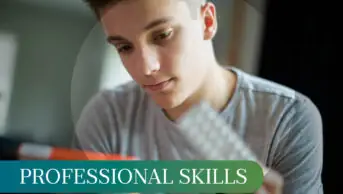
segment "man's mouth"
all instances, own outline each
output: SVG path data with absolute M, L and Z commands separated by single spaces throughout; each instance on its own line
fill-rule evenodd
M 152 84 L 146 85 L 144 85 L 144 88 L 152 91 L 160 91 L 166 89 L 174 79 L 175 78 L 170 78 L 170 79 L 163 81 L 157 82 Z

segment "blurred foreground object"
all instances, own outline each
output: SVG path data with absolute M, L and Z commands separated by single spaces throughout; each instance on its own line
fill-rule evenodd
M 32 143 L 22 142 L 17 141 L 2 137 L 0 137 L 0 160 L 135 160 L 135 157 L 125 156 L 114 154 L 107 154 L 95 152 L 85 151 L 73 149 L 54 147 L 51 146 Z
M 201 154 L 202 159 L 209 160 L 246 160 L 253 161 L 259 163 L 263 169 L 264 175 L 268 171 L 266 167 L 258 160 L 254 152 L 250 148 L 249 146 L 236 132 L 232 127 L 228 125 L 226 121 L 221 118 L 219 114 L 214 110 L 211 107 L 208 103 L 203 102 L 192 108 L 178 121 L 181 127 L 182 132 L 193 144 L 198 150 Z
M 283 187 L 283 177 L 276 172 L 266 167 L 262 162 L 258 160 L 254 152 L 250 148 L 248 144 L 244 141 L 242 137 L 238 135 L 234 129 L 230 126 L 225 121 L 208 103 L 202 102 L 188 111 L 179 121 L 183 133 L 194 145 L 206 160 L 247 160 L 257 162 L 262 168 L 265 179 L 262 186 L 258 191 L 259 194 L 263 194 L 267 193 L 274 194 L 281 194 Z

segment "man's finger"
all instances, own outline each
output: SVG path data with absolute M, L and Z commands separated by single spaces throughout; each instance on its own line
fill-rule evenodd
M 271 170 L 265 175 L 263 184 L 268 193 L 275 194 L 282 194 L 283 187 L 284 183 L 283 179 L 281 175 L 274 171 Z

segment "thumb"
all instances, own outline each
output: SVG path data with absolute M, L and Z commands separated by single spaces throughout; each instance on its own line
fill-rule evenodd
M 282 194 L 283 187 L 284 185 L 284 181 L 282 176 L 277 172 L 273 170 L 269 170 L 265 175 L 263 185 L 268 192 L 268 193 L 277 194 Z

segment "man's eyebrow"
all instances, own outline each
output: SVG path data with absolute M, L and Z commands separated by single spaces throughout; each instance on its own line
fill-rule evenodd
M 147 25 L 144 29 L 144 30 L 148 30 L 154 27 L 168 22 L 173 20 L 173 17 L 164 17 L 166 18 L 161 18 L 153 21 Z
M 169 22 L 173 20 L 173 17 L 164 17 L 166 18 L 161 18 L 153 21 L 146 26 L 144 28 L 145 31 L 155 27 L 162 24 Z M 119 41 L 127 41 L 126 39 L 121 36 L 110 36 L 108 37 L 107 38 L 107 42 L 112 43 L 110 42 Z
M 112 43 L 110 42 L 119 41 L 126 41 L 126 39 L 120 36 L 110 36 L 108 37 L 107 38 L 107 42 Z

